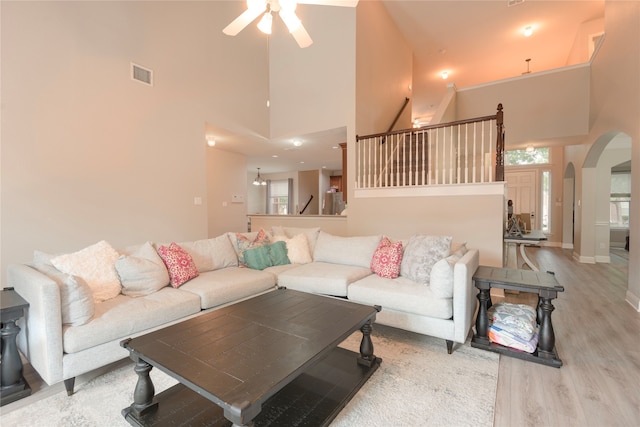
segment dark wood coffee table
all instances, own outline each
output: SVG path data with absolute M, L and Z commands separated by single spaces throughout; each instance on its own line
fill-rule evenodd
M 283 289 L 279 289 L 199 316 L 139 337 L 122 341 L 121 345 L 130 351 L 138 378 L 134 393 L 134 403 L 121 412 L 131 425 L 188 425 L 211 426 L 248 425 L 328 425 L 379 366 L 381 359 L 374 356 L 370 333 L 379 308 L 352 303 L 345 300 Z M 177 385 L 157 395 L 148 374 L 154 366 L 179 381 Z M 339 347 L 340 343 L 359 328 L 363 334 L 359 354 Z

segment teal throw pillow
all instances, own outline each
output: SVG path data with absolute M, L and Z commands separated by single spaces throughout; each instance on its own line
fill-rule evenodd
M 250 269 L 263 270 L 266 268 L 277 265 L 291 264 L 287 256 L 287 251 L 285 242 L 276 242 L 276 243 L 264 245 L 259 247 L 248 249 L 244 251 L 244 260 Z
M 291 263 L 288 257 L 288 251 L 286 246 L 286 242 L 280 241 L 269 245 L 270 254 L 270 258 L 273 266 L 289 264 Z

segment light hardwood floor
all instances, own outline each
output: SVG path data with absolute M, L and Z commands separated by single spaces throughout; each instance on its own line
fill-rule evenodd
M 554 302 L 555 310 L 552 315 L 556 338 L 556 348 L 565 365 L 559 369 L 504 356 L 500 356 L 494 427 L 564 426 L 640 426 L 640 314 L 624 301 L 627 284 L 627 261 L 612 255 L 612 264 L 581 264 L 573 260 L 569 250 L 543 248 L 527 248 L 530 258 L 539 264 L 541 271 L 554 271 L 558 281 L 565 289 Z M 0 408 L 0 413 L 11 411 L 65 390 L 62 383 L 51 386 L 45 385 L 27 364 L 24 374 L 34 390 L 34 395 Z M 114 367 L 110 366 L 100 371 L 84 375 L 77 379 L 77 384 L 81 384 Z M 506 296 L 512 302 L 526 301 L 533 302 L 527 294 Z M 118 367 L 131 362 L 124 360 L 114 364 Z
M 529 256 L 539 265 L 541 271 L 554 271 L 558 281 L 565 289 L 554 302 L 555 310 L 552 315 L 558 353 L 564 364 L 558 369 L 503 356 L 500 359 L 494 426 L 640 426 L 640 315 L 624 299 L 627 287 L 628 261 L 613 255 L 611 264 L 581 264 L 573 260 L 570 250 L 543 248 L 527 248 Z

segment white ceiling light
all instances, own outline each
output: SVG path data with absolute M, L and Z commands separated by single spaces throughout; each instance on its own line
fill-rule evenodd
M 259 22 L 257 26 L 259 30 L 266 34 L 271 34 L 272 32 L 272 23 L 273 19 L 270 11 L 265 13 Z
M 215 138 L 212 136 L 206 136 L 207 144 L 209 147 L 214 147 L 216 143 Z
M 524 27 L 523 31 L 523 35 L 526 37 L 530 37 L 533 33 L 533 28 L 531 25 L 527 25 L 529 26 Z
M 263 13 L 265 13 L 258 24 L 258 28 L 265 34 L 271 34 L 272 22 L 272 12 L 279 14 L 290 32 L 300 47 L 303 48 L 310 46 L 313 41 L 302 24 L 295 12 L 298 3 L 302 3 L 337 6 L 354 7 L 358 4 L 358 0 L 302 0 L 298 1 L 292 0 L 247 0 L 247 9 L 226 27 L 222 30 L 225 34 L 235 36 Z
M 446 71 L 442 71 L 441 74 L 442 79 L 447 79 L 449 75 L 449 72 L 445 70 Z

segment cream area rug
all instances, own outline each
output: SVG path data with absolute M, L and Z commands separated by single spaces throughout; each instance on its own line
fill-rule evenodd
M 447 354 L 444 340 L 425 336 L 375 324 L 372 336 L 376 356 L 383 359 L 381 366 L 333 421 L 330 427 L 379 426 L 493 426 L 499 355 L 470 347 L 469 343 L 455 345 L 452 355 Z M 50 427 L 104 427 L 129 426 L 119 412 L 133 402 L 133 390 L 137 379 L 132 363 L 107 373 L 77 387 L 74 395 L 70 397 L 62 392 L 1 416 L 0 423 L 3 427 L 17 426 Z M 151 376 L 157 393 L 173 385 L 177 382 L 157 369 L 152 369 Z M 356 332 L 340 346 L 358 352 L 362 333 Z

